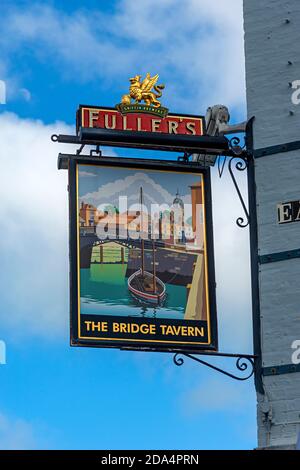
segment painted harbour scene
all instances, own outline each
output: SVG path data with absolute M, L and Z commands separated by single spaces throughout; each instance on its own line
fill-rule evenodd
M 88 165 L 78 165 L 78 220 L 80 279 L 80 314 L 88 314 L 193 320 L 207 320 L 207 313 L 205 255 L 203 183 L 201 174 L 183 173 L 171 173 L 161 171 L 103 167 Z

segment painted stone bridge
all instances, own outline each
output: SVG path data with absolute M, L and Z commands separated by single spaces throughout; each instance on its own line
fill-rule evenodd
M 130 238 L 131 239 L 114 239 L 110 238 L 105 240 L 100 240 L 94 230 L 88 229 L 90 230 L 80 230 L 80 268 L 90 268 L 92 255 L 93 247 L 97 245 L 102 245 L 109 242 L 114 242 L 122 246 L 129 248 L 140 248 L 141 243 L 139 239 L 135 240 Z M 144 243 L 145 249 L 149 249 L 152 248 L 152 240 L 145 240 Z M 164 242 L 157 240 L 155 243 L 157 247 L 164 246 Z
M 155 260 L 156 274 L 163 282 L 176 285 L 181 285 L 186 286 L 192 282 L 194 267 L 197 261 L 198 254 L 191 253 L 178 249 L 166 246 L 164 242 L 157 240 L 155 243 Z M 141 244 L 140 240 L 126 239 L 115 239 L 99 240 L 95 232 L 89 232 L 85 233 L 81 232 L 80 241 L 80 267 L 84 269 L 89 269 L 91 264 L 92 252 L 94 246 L 100 246 L 109 243 L 116 243 L 121 246 L 128 248 L 128 257 L 126 275 L 128 277 L 141 267 Z M 153 253 L 152 240 L 145 240 L 144 243 L 145 250 L 144 254 L 145 270 L 152 272 L 153 268 Z

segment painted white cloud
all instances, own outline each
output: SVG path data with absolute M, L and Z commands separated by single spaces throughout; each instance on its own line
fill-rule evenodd
M 78 173 L 80 177 L 93 177 L 98 176 L 95 173 L 82 170 L 81 169 Z
M 0 41 L 6 66 L 11 70 L 10 57 L 22 47 L 28 47 L 37 59 L 51 63 L 63 73 L 67 79 L 88 82 L 92 80 L 101 80 L 103 86 L 114 84 L 115 88 L 126 91 L 129 77 L 137 73 L 145 74 L 148 70 L 160 74 L 161 80 L 167 83 L 164 98 L 169 107 L 190 111 L 191 107 L 197 112 L 204 112 L 207 106 L 221 102 L 235 109 L 245 104 L 242 0 L 228 0 L 224 2 L 213 2 L 209 0 L 163 0 L 144 0 L 140 3 L 133 0 L 119 0 L 113 13 L 103 13 L 100 4 L 98 9 L 92 12 L 82 9 L 67 13 L 39 3 L 23 9 L 11 7 L 3 24 Z
M 0 184 L 0 227 L 1 231 L 0 244 L 1 265 L 0 276 L 0 295 L 1 299 L 0 320 L 3 330 L 8 328 L 11 335 L 38 334 L 46 338 L 63 334 L 67 339 L 69 314 L 68 295 L 68 219 L 67 196 L 67 171 L 57 171 L 56 163 L 58 151 L 65 151 L 64 145 L 50 142 L 51 133 L 73 133 L 72 129 L 63 123 L 45 125 L 40 121 L 26 120 L 9 113 L 0 114 L 1 143 L 0 158 L 1 169 Z M 222 350 L 249 350 L 251 346 L 250 281 L 249 249 L 247 229 L 239 229 L 235 224 L 235 220 L 243 212 L 230 179 L 226 174 L 220 181 L 216 175 L 217 171 L 213 170 L 214 230 L 220 346 Z M 245 175 L 242 175 L 241 186 L 245 188 Z
M 154 181 L 153 178 L 142 172 L 136 172 L 135 174 L 127 176 L 125 178 L 110 182 L 99 187 L 97 191 L 86 194 L 82 196 L 82 200 L 97 207 L 101 204 L 108 203 L 114 203 L 119 196 L 125 196 L 131 192 L 134 192 L 127 198 L 133 200 L 138 204 L 139 198 L 139 193 L 140 185 L 143 185 L 144 193 L 144 197 L 147 197 L 151 203 L 163 204 L 161 203 L 172 205 L 175 195 L 170 193 L 159 184 Z M 191 202 L 190 195 L 180 196 L 184 202 L 189 203 Z

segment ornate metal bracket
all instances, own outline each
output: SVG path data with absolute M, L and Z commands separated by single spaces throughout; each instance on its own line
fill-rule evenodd
M 247 380 L 253 376 L 255 369 L 255 360 L 256 356 L 252 355 L 244 354 L 243 355 L 226 353 L 208 353 L 204 356 L 212 356 L 232 358 L 236 359 L 235 365 L 238 370 L 246 374 L 240 376 L 224 370 L 219 367 L 208 362 L 194 355 L 187 353 L 176 353 L 173 358 L 173 362 L 178 366 L 182 366 L 184 363 L 184 358 L 181 356 L 184 356 L 210 368 L 231 378 L 239 381 L 243 381 Z
M 243 209 L 244 211 L 245 217 L 237 217 L 236 223 L 240 228 L 244 228 L 248 226 L 250 221 L 249 212 L 245 202 L 243 198 L 233 171 L 233 166 L 235 166 L 235 169 L 239 171 L 245 171 L 248 167 L 248 153 L 245 149 L 246 145 L 240 146 L 240 138 L 236 136 L 229 140 L 229 146 L 232 151 L 234 155 L 230 157 L 218 157 L 218 167 L 219 177 L 221 178 L 228 158 L 229 158 L 228 165 L 229 172 Z
M 229 164 L 228 166 L 230 175 L 234 184 L 234 185 L 242 206 L 246 217 L 246 222 L 243 217 L 238 217 L 236 221 L 237 225 L 241 228 L 244 228 L 248 226 L 250 221 L 249 214 L 248 210 L 244 201 L 237 182 L 232 169 L 233 161 L 237 157 L 233 157 L 229 159 Z M 240 159 L 242 160 L 235 161 L 235 168 L 239 171 L 243 171 L 247 169 L 248 165 L 248 163 L 246 159 Z

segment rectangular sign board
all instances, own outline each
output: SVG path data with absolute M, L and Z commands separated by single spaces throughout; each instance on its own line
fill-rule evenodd
M 135 112 L 130 111 L 130 106 L 124 106 L 122 109 L 123 114 L 118 110 L 114 108 L 85 106 L 81 105 L 77 112 L 77 132 L 83 128 L 100 128 L 104 129 L 128 131 L 155 132 L 178 135 L 182 135 L 201 136 L 205 134 L 205 121 L 203 116 L 198 116 L 168 113 L 167 115 L 156 115 L 149 113 L 149 110 L 153 112 L 158 113 L 160 109 L 153 111 L 153 107 L 142 105 L 131 105 Z
M 173 162 L 159 162 L 151 164 L 145 160 L 106 158 L 92 159 L 77 156 L 69 164 L 71 283 L 71 345 L 195 352 L 201 350 L 217 350 L 217 330 L 210 183 L 210 170 L 201 170 Z

